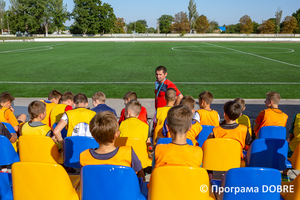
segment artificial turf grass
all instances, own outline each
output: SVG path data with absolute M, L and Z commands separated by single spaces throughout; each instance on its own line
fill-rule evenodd
M 150 43 L 110 43 L 106 42 L 90 43 L 67 43 L 22 43 L 0 44 L 1 77 L 1 81 L 48 82 L 153 82 L 153 84 L 144 85 L 134 84 L 90 84 L 82 85 L 66 84 L 37 84 L 33 85 L 7 84 L 1 83 L 1 91 L 8 91 L 19 97 L 34 97 L 47 96 L 52 89 L 63 91 L 70 90 L 75 93 L 82 92 L 90 96 L 97 91 L 102 91 L 110 98 L 122 98 L 124 94 L 130 90 L 135 90 L 140 98 L 154 98 L 155 68 L 160 65 L 166 66 L 168 70 L 168 78 L 174 82 L 299 82 L 300 68 L 291 66 L 246 54 L 235 52 L 230 49 L 256 54 L 272 59 L 297 65 L 300 60 L 300 47 L 298 43 L 211 43 L 222 47 L 213 46 L 207 43 L 189 42 L 172 43 L 166 42 L 160 43 L 156 42 Z M 212 91 L 216 98 L 234 98 L 238 96 L 245 98 L 264 98 L 265 93 L 272 90 L 280 93 L 283 98 L 299 98 L 299 90 L 297 85 L 219 85 L 189 85 L 177 84 L 177 86 L 184 95 L 188 94 L 197 97 L 200 92 L 206 90 Z M 171 47 L 179 47 L 187 49 L 201 49 L 195 52 L 191 51 L 174 51 Z M 295 49 L 294 53 L 281 53 L 279 48 Z M 5 51 L 10 51 L 20 49 L 24 52 L 1 53 Z M 41 47 L 48 48 L 52 45 L 52 50 L 41 51 Z

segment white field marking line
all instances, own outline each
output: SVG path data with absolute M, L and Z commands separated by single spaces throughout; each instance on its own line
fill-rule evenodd
M 300 85 L 300 82 L 174 82 L 174 84 L 178 84 L 197 85 L 222 85 L 224 84 L 229 85 L 233 85 L 237 84 L 242 85 Z M 151 84 L 151 85 L 155 83 L 153 82 L 26 82 L 6 81 L 0 81 L 0 84 L 142 84 L 146 85 Z
M 245 52 L 230 48 L 217 45 L 204 42 L 202 42 L 202 43 L 218 47 L 234 51 L 245 54 L 250 55 L 264 59 L 269 60 L 271 61 L 280 63 L 296 67 L 300 67 L 299 65 L 291 64 L 286 62 L 280 61 L 265 57 L 261 56 L 251 53 L 249 53 Z
M 190 50 L 186 50 L 182 48 L 191 48 L 191 47 L 195 48 L 204 47 L 204 48 L 209 47 L 207 48 L 211 47 L 212 49 L 212 46 L 185 46 L 183 47 L 172 47 L 172 50 L 177 51 L 194 52 L 198 52 L 212 54 L 218 53 L 219 54 L 225 54 L 240 53 L 238 52 L 216 52 L 208 51 Z M 289 53 L 293 53 L 294 51 L 293 49 L 285 48 L 274 47 L 249 47 L 251 48 L 256 49 L 277 49 L 288 50 L 285 52 L 266 52 L 256 53 L 259 54 L 276 54 Z M 233 47 L 243 47 L 245 46 L 230 46 Z M 248 47 L 244 47 L 246 48 L 250 48 Z
M 18 49 L 7 51 L 0 52 L 1 53 L 6 53 L 21 52 L 28 52 L 41 51 L 45 51 L 54 49 L 51 47 L 56 46 L 63 45 L 66 43 L 62 43 L 60 44 L 47 46 L 43 46 L 28 48 L 22 49 Z M 42 48 L 45 47 L 45 49 Z

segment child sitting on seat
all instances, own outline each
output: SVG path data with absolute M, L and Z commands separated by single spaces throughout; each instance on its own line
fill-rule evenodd
M 14 110 L 11 105 L 15 98 L 9 93 L 7 92 L 3 92 L 0 96 L 0 122 L 5 122 L 10 124 L 14 129 L 16 133 L 19 133 L 19 124 L 25 122 L 27 117 L 25 114 L 22 114 L 17 117 L 19 118 L 16 118 L 13 112 L 14 112 Z
M 95 149 L 90 149 L 86 150 L 80 154 L 80 162 L 82 166 L 89 165 L 97 165 L 101 164 L 116 165 L 120 165 L 130 167 L 132 167 L 136 173 L 142 170 L 141 162 L 140 161 L 132 148 L 128 146 L 115 147 L 114 143 L 117 137 L 118 138 L 120 133 L 118 129 L 119 128 L 116 116 L 112 112 L 104 111 L 105 112 L 100 112 L 96 114 L 93 118 L 90 123 L 90 131 L 92 135 L 99 144 L 99 148 Z
M 141 111 L 141 104 L 136 100 L 130 100 L 126 105 L 125 110 L 125 114 L 126 118 L 121 124 L 119 129 L 120 133 L 120 137 L 125 137 L 140 138 L 142 141 L 146 142 L 148 139 L 149 126 L 145 123 L 138 119 L 139 114 Z M 150 141 L 151 140 L 147 141 L 150 142 Z
M 225 124 L 221 124 L 220 126 L 213 128 L 213 132 L 207 137 L 210 138 L 225 138 L 234 139 L 238 141 L 241 145 L 241 156 L 243 159 L 243 149 L 246 145 L 250 145 L 251 141 L 251 137 L 249 133 L 248 129 L 245 125 L 239 124 L 236 123 L 237 118 L 241 116 L 242 111 L 242 107 L 238 102 L 232 101 L 230 101 L 225 103 L 223 108 L 224 110 L 224 116 Z
M 251 124 L 250 120 L 248 116 L 242 113 L 242 114 L 237 120 L 237 122 L 238 124 L 242 124 L 248 127 L 248 130 L 251 136 L 252 136 L 252 133 Z M 238 102 L 242 107 L 242 110 L 243 112 L 246 108 L 245 104 L 245 100 L 242 98 L 236 98 L 234 101 Z
M 259 131 L 261 127 L 268 126 L 281 126 L 285 127 L 287 122 L 288 116 L 280 110 L 278 108 L 279 103 L 281 99 L 280 94 L 276 92 L 268 92 L 266 95 L 265 106 L 268 108 L 260 112 L 255 121 L 255 125 L 253 129 L 254 133 L 258 138 L 257 134 Z
M 191 129 L 192 123 L 193 114 L 191 110 L 187 107 L 183 105 L 178 105 L 173 107 L 168 111 L 167 120 L 167 127 L 170 133 L 172 138 L 172 142 L 168 144 L 160 144 L 156 146 L 154 154 L 153 167 L 174 166 L 181 166 L 200 167 L 202 163 L 203 156 L 203 152 L 201 147 L 188 145 L 186 141 L 187 132 Z
M 45 118 L 46 114 L 46 104 L 40 101 L 34 101 L 30 103 L 28 107 L 28 112 L 30 116 L 30 120 L 23 125 L 21 129 L 21 135 L 32 135 L 47 136 L 51 137 L 52 133 L 51 128 L 47 125 L 42 123 L 41 121 Z
M 46 115 L 44 119 L 43 118 L 42 123 L 46 124 L 51 127 L 50 118 L 50 114 L 52 110 L 59 102 L 62 95 L 59 91 L 55 90 L 52 90 L 48 95 L 48 100 L 41 100 L 42 102 L 46 104 Z
M 220 119 L 219 115 L 217 111 L 212 109 L 211 108 L 210 106 L 213 100 L 213 96 L 211 92 L 207 91 L 206 91 L 199 94 L 199 105 L 201 109 L 197 110 L 197 111 L 194 117 L 201 125 L 208 125 L 217 127 L 220 123 L 219 124 Z

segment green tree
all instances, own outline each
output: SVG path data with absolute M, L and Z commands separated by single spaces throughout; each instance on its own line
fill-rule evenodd
M 260 25 L 260 24 L 254 21 L 252 22 L 253 26 L 253 33 L 259 33 L 259 29 L 258 29 Z
M 111 31 L 114 33 L 125 33 L 124 28 L 126 24 L 125 25 L 124 18 L 117 18 L 115 21 L 114 29 Z
M 249 34 L 253 32 L 253 26 L 252 21 L 250 17 L 251 16 L 245 15 L 244 16 L 240 18 L 239 23 L 240 21 L 240 32 L 243 33 Z
M 163 33 L 169 33 L 171 32 L 170 29 L 173 19 L 173 16 L 169 15 L 163 15 L 159 18 L 159 22 L 160 32 Z
M 282 17 L 282 11 L 279 7 L 276 13 L 275 11 L 275 32 L 278 33 L 280 32 L 280 24 Z
M 188 9 L 189 13 L 189 21 L 190 29 L 195 29 L 196 23 L 196 21 L 199 17 L 199 15 L 196 8 L 196 4 L 194 0 L 190 0 L 189 3 Z
M 197 19 L 196 24 L 196 29 L 198 33 L 204 33 L 208 31 L 210 26 L 209 22 L 206 16 L 202 15 Z
M 170 28 L 171 33 L 173 31 L 178 33 L 182 33 L 185 32 L 183 33 L 189 32 L 190 29 L 187 14 L 182 11 L 178 13 L 177 13 L 173 19 L 173 22 Z
M 259 28 L 260 32 L 260 33 L 265 34 L 274 34 L 275 32 L 275 23 L 270 19 L 268 20 L 263 21 L 263 22 Z
M 0 0 L 0 24 L 1 34 L 3 34 L 4 23 L 5 17 L 5 10 L 6 2 L 4 0 Z
M 214 31 L 219 29 L 218 26 L 219 26 L 218 22 L 214 21 L 210 21 L 209 24 L 209 33 L 213 33 Z
M 94 34 L 105 33 L 109 32 L 113 28 L 116 18 L 113 12 L 113 8 L 108 4 L 104 3 L 103 6 L 101 0 L 74 0 L 75 5 L 72 14 L 73 18 L 75 21 L 71 28 L 71 32 L 73 33 Z
M 294 33 L 299 29 L 296 18 L 292 16 L 286 16 L 283 21 L 283 29 L 282 33 Z
M 298 25 L 298 30 L 295 31 L 295 33 L 300 33 L 300 7 L 296 12 L 291 15 L 294 17 L 295 17 Z
M 231 25 L 226 25 L 226 29 L 225 33 L 239 33 L 240 31 L 240 24 L 229 24 Z
M 146 29 L 146 32 L 151 33 L 155 33 L 156 30 L 154 29 L 156 28 L 150 27 Z
M 132 33 L 134 31 L 137 33 L 145 33 L 146 31 L 147 26 L 148 28 L 147 23 L 145 20 L 138 20 L 135 22 L 131 22 L 127 25 L 128 29 L 128 33 Z

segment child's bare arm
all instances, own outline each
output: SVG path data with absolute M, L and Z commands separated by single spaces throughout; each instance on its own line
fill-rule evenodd
M 61 133 L 62 129 L 67 125 L 67 122 L 65 120 L 61 119 L 54 130 L 53 129 L 53 133 L 57 140 L 62 146 L 63 144 L 63 139 Z

